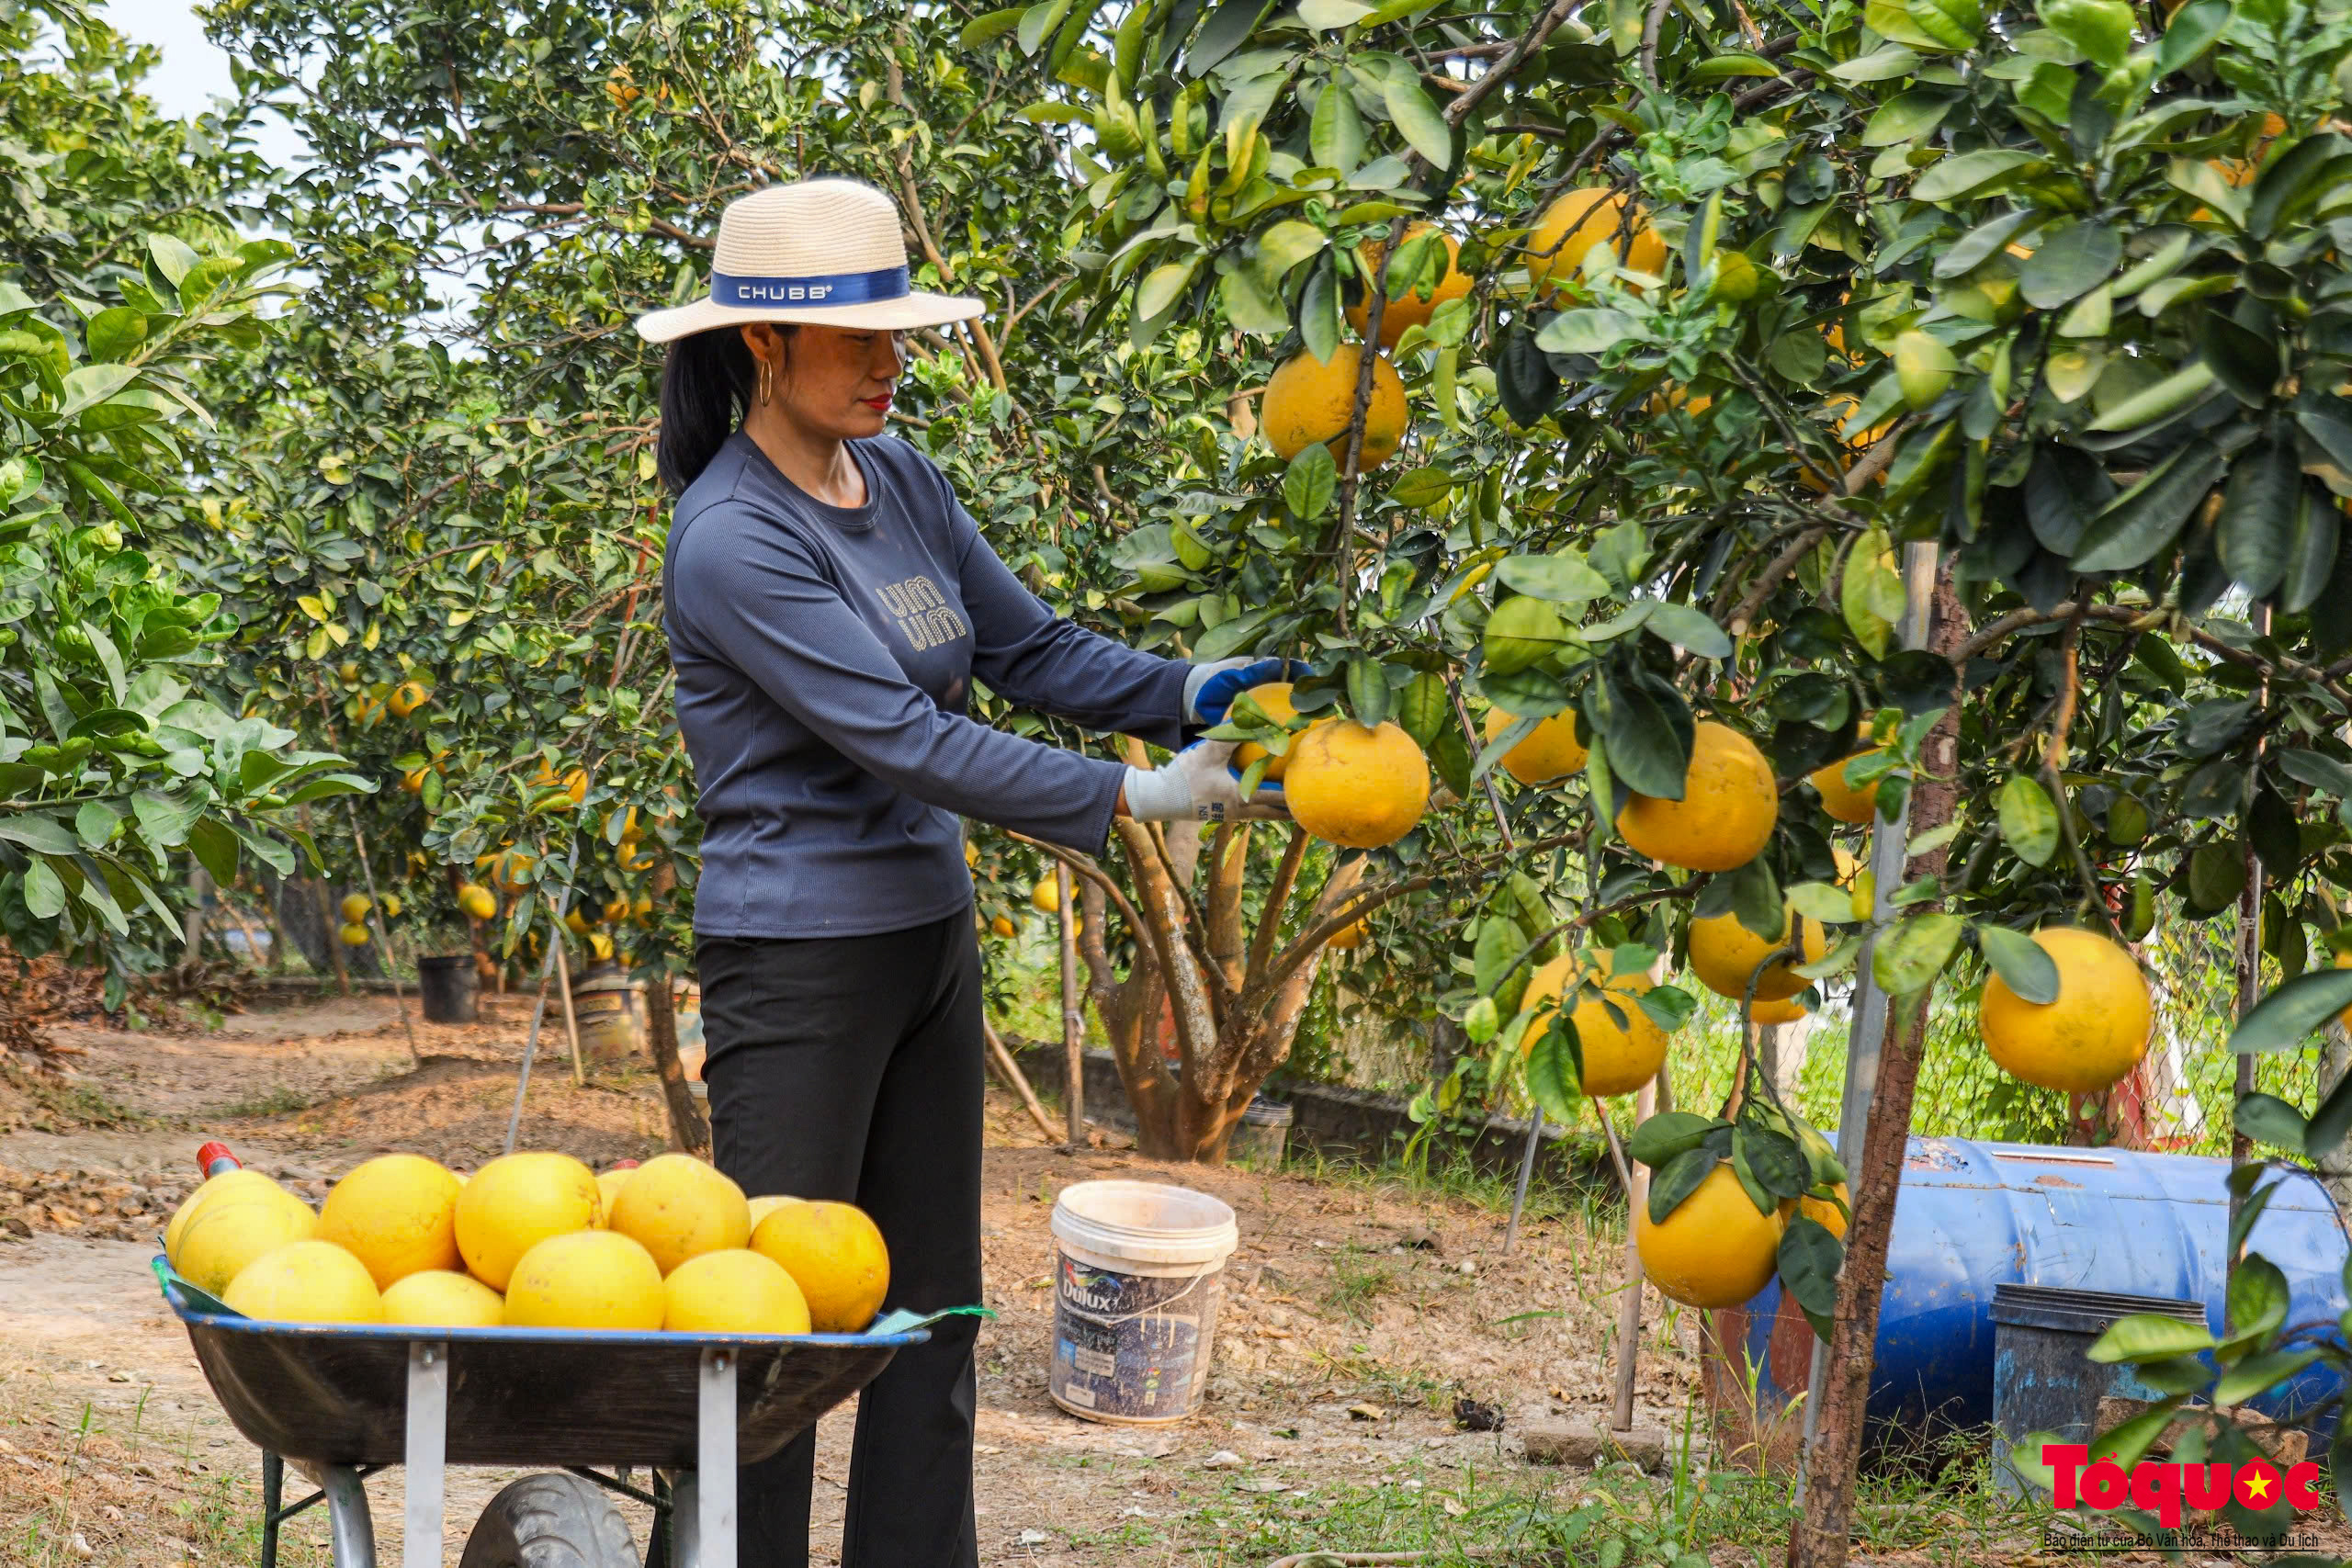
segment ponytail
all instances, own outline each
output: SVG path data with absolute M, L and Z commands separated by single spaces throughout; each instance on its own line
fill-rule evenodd
M 739 326 L 710 329 L 678 339 L 669 348 L 662 375 L 657 461 L 660 477 L 673 493 L 682 493 L 705 469 L 752 405 L 756 370 L 754 359 Z M 798 330 L 795 324 L 778 323 L 775 330 L 788 340 Z

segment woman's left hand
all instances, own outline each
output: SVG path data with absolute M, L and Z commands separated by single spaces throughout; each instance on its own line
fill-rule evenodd
M 1272 658 L 1257 659 L 1233 658 L 1197 664 L 1187 675 L 1184 691 L 1185 723 L 1207 728 L 1223 722 L 1234 699 L 1243 692 L 1265 683 L 1296 680 L 1311 672 L 1311 666 L 1302 661 Z

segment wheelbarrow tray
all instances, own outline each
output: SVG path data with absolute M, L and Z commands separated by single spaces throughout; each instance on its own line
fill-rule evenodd
M 164 1284 L 210 1385 L 238 1431 L 266 1451 L 323 1464 L 379 1465 L 403 1461 L 412 1344 L 447 1348 L 447 1463 L 505 1466 L 591 1465 L 690 1468 L 696 1464 L 699 1372 L 706 1351 L 726 1349 L 734 1360 L 739 1462 L 767 1459 L 876 1376 L 899 1348 L 930 1338 L 921 1325 L 883 1333 L 777 1336 L 491 1327 L 473 1328 L 268 1323 L 221 1310 L 209 1298 L 173 1275 Z

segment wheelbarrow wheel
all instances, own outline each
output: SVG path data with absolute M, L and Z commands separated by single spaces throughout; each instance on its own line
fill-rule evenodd
M 601 1489 L 578 1476 L 560 1472 L 529 1475 L 506 1486 L 488 1505 L 468 1538 L 458 1568 L 639 1568 L 628 1522 Z

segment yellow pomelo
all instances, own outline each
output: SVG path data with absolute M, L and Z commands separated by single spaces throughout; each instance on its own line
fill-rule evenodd
M 544 1239 L 592 1228 L 600 1211 L 595 1175 L 581 1161 L 560 1153 L 534 1151 L 507 1155 L 486 1164 L 464 1183 L 456 1206 L 455 1231 L 459 1251 L 468 1269 L 493 1290 L 508 1291 L 513 1271 L 523 1256 Z
M 2101 934 L 2078 929 L 2052 927 L 2035 933 L 2033 939 L 2053 961 L 2060 976 L 2055 1001 L 2041 1006 L 2019 998 L 1996 974 L 1987 979 L 1980 1005 L 1980 1025 L 1988 1051 L 1998 1066 L 2023 1081 L 2064 1092 L 2087 1093 L 2109 1087 L 2135 1066 L 2146 1051 L 2153 1022 L 2152 1000 L 2144 978 L 2129 953 Z
M 1577 739 L 1573 708 L 1540 720 L 1535 728 L 1502 757 L 1501 766 L 1522 784 L 1537 784 L 1577 773 L 1584 766 L 1589 750 Z M 1486 721 L 1485 739 L 1490 744 L 1520 717 L 1496 706 L 1490 709 Z
M 1836 1203 L 1825 1198 L 1805 1197 L 1799 1201 L 1798 1207 L 1802 1214 L 1820 1224 L 1834 1235 L 1843 1238 L 1849 1224 L 1849 1212 L 1839 1204 L 1850 1204 L 1849 1185 L 1842 1181 L 1835 1184 Z
M 1359 919 L 1336 932 L 1324 943 L 1328 949 L 1352 950 L 1360 947 L 1368 936 L 1368 919 Z
M 1769 840 L 1777 818 L 1778 792 L 1770 766 L 1758 749 L 1744 735 L 1713 720 L 1698 722 L 1681 801 L 1633 794 L 1617 816 L 1617 829 L 1636 852 L 1668 864 L 1698 871 L 1728 871 L 1747 863 Z
M 394 1154 L 366 1161 L 337 1182 L 322 1206 L 319 1235 L 345 1248 L 366 1264 L 379 1291 L 408 1275 L 423 1270 L 449 1270 L 461 1267 L 455 1234 L 455 1211 L 461 1186 L 454 1175 L 429 1158 L 409 1154 Z
M 663 1154 L 641 1165 L 621 1190 L 606 1221 L 607 1227 L 644 1245 L 665 1276 L 692 1257 L 716 1250 L 743 1247 L 751 1233 L 748 1201 L 738 1185 L 713 1167 L 689 1155 Z
M 1440 304 L 1469 294 L 1474 281 L 1456 268 L 1461 244 L 1451 233 L 1440 236 L 1447 256 L 1442 274 L 1430 294 L 1408 288 L 1400 298 L 1386 299 L 1383 310 L 1380 336 L 1382 349 L 1393 348 L 1409 325 L 1426 325 Z M 1357 248 L 1369 274 L 1376 276 L 1380 259 L 1387 246 L 1381 239 L 1366 239 Z M 1346 309 L 1345 315 L 1351 330 L 1361 336 L 1369 321 L 1369 294 Z M 1402 239 L 1408 243 L 1431 228 L 1429 222 L 1417 221 L 1408 225 Z
M 1836 439 L 1846 443 L 1849 458 L 1858 457 L 1872 449 L 1893 428 L 1894 421 L 1890 419 L 1865 430 L 1849 439 L 1842 434 L 1836 434 L 1860 407 L 1859 400 L 1849 394 L 1832 395 L 1825 403 L 1829 423 Z M 1815 462 L 1810 461 L 1799 467 L 1798 479 L 1805 488 L 1816 493 L 1826 493 L 1830 486 L 1817 471 Z M 1885 470 L 1883 467 L 1875 482 L 1883 481 Z
M 464 913 L 478 920 L 486 920 L 495 918 L 498 908 L 496 898 L 487 888 L 474 883 L 465 883 L 459 888 L 457 895 L 458 903 Z
M 608 1228 L 611 1215 L 620 1190 L 636 1173 L 639 1167 L 631 1166 L 599 1173 L 596 1178 L 599 1198 L 599 1213 L 594 1224 L 594 1228 Z
M 382 1292 L 382 1321 L 395 1325 L 457 1327 L 498 1326 L 503 1324 L 503 1303 L 501 1295 L 468 1274 L 448 1270 L 424 1270 L 403 1277 Z
M 348 924 L 356 924 L 363 921 L 372 906 L 370 900 L 367 896 L 356 893 L 344 897 L 339 907 L 344 921 Z
M 1286 724 L 1297 716 L 1292 699 L 1293 682 L 1274 682 L 1250 688 L 1247 694 L 1268 716 Z M 1270 755 L 1267 749 L 1253 742 L 1245 742 L 1237 746 L 1230 760 L 1232 767 L 1245 772 L 1257 759 Z M 1290 760 L 1290 752 L 1272 757 L 1262 778 L 1279 782 L 1284 777 Z
M 783 1266 L 805 1296 L 813 1330 L 820 1332 L 858 1332 L 867 1327 L 878 1311 L 888 1290 L 889 1262 L 882 1235 L 869 1216 L 852 1204 L 825 1200 L 782 1206 L 767 1215 L 751 1235 L 751 1248 Z
M 209 1178 L 182 1201 L 167 1224 L 164 1241 L 166 1258 L 176 1269 L 179 1263 L 179 1243 L 192 1219 L 209 1202 L 234 1192 L 270 1192 L 294 1199 L 273 1179 L 258 1170 L 240 1167 Z
M 2334 966 L 2339 968 L 2352 967 L 2352 953 L 2338 953 L 2334 959 Z M 2347 1006 L 2338 1016 L 2340 1023 L 2348 1032 L 2352 1032 L 2352 1006 Z
M 1578 276 L 1587 254 L 1598 246 L 1611 245 L 1625 269 L 1661 276 L 1667 260 L 1667 245 L 1636 209 L 1628 224 L 1623 198 L 1602 188 L 1589 187 L 1566 191 L 1549 205 L 1523 243 L 1528 255 L 1528 268 L 1538 298 L 1546 298 Z
M 1276 453 L 1287 462 L 1315 442 L 1324 442 L 1343 468 L 1347 437 L 1360 370 L 1362 344 L 1344 342 L 1327 363 L 1304 349 L 1274 371 L 1269 380 L 1261 404 L 1261 428 Z M 1401 444 L 1409 418 L 1402 379 L 1385 355 L 1376 355 L 1358 466 L 1360 472 L 1370 472 L 1391 456 Z
M 612 1230 L 582 1230 L 544 1238 L 527 1250 L 514 1266 L 503 1305 L 503 1324 L 514 1326 L 655 1331 L 662 1327 L 667 1305 L 661 1269 L 646 1248 L 627 1235 Z
M 183 1232 L 177 1271 L 200 1289 L 219 1297 L 244 1267 L 266 1254 L 288 1244 L 314 1238 L 319 1220 L 308 1205 L 281 1190 L 274 1195 L 261 1193 L 227 1195 L 205 1206 Z
M 1765 956 L 1790 940 L 1789 930 L 1793 915 L 1784 905 L 1781 934 L 1771 941 L 1758 936 L 1741 924 L 1733 911 L 1690 921 L 1688 960 L 1691 970 L 1710 989 L 1736 1002 L 1745 996 L 1750 975 Z M 1771 965 L 1757 981 L 1755 995 L 1759 1003 L 1793 998 L 1812 982 L 1795 973 L 1791 960 Z M 1827 953 L 1826 932 L 1819 922 L 1807 919 L 1802 921 L 1803 963 L 1815 962 Z
M 790 1274 L 773 1258 L 743 1247 L 707 1252 L 686 1261 L 668 1276 L 664 1285 L 666 1307 L 663 1328 L 673 1331 L 705 1333 L 797 1334 L 810 1333 L 811 1318 L 807 1300 Z
M 430 686 L 417 681 L 408 681 L 397 686 L 387 703 L 394 716 L 406 717 L 422 706 L 430 699 L 432 690 Z
M 1039 880 L 1032 888 L 1031 901 L 1034 908 L 1046 912 L 1054 912 L 1059 908 L 1059 893 L 1057 879 L 1049 875 Z
M 1427 762 L 1419 746 L 1393 720 L 1370 728 L 1349 718 L 1319 722 L 1293 741 L 1283 791 L 1294 819 L 1314 836 L 1343 847 L 1374 848 L 1391 843 L 1414 828 L 1425 811 L 1430 790 Z
M 1808 1016 L 1808 1010 L 1799 1001 L 1792 998 L 1771 1000 L 1758 1000 L 1751 1006 L 1748 1016 L 1758 1025 L 1780 1025 L 1796 1022 Z
M 365 1263 L 327 1240 L 307 1239 L 286 1244 L 258 1257 L 239 1272 L 221 1297 L 229 1306 L 248 1317 L 264 1320 L 311 1323 L 370 1323 L 381 1321 L 381 1301 Z
M 1617 976 L 1606 953 L 1600 961 L 1608 998 L 1584 997 L 1570 1011 L 1583 1064 L 1582 1088 L 1588 1096 L 1604 1098 L 1633 1092 L 1654 1078 L 1665 1058 L 1668 1037 L 1639 1005 L 1636 998 L 1654 985 L 1645 972 Z M 1544 1032 L 1560 997 L 1582 972 L 1578 954 L 1564 953 L 1539 967 L 1531 978 L 1525 1003 L 1535 1010 L 1522 1037 L 1522 1049 L 1530 1049 Z M 1624 1018 L 1622 1025 L 1609 1014 L 1611 1005 Z
M 1773 1277 L 1783 1221 L 1778 1213 L 1759 1213 L 1727 1163 L 1718 1163 L 1661 1224 L 1651 1222 L 1645 1203 L 1636 1213 L 1636 1247 L 1645 1274 L 1668 1298 L 1698 1308 L 1735 1306 L 1749 1300 Z
M 1832 845 L 1832 851 L 1837 871 L 1836 883 L 1841 886 L 1851 886 L 1855 877 L 1863 868 L 1863 863 L 1842 845 Z
M 753 1228 L 770 1213 L 786 1205 L 805 1201 L 797 1196 L 770 1194 L 752 1197 L 748 1201 L 750 1220 Z
M 1001 914 L 991 919 L 989 924 L 989 931 L 1000 939 L 1010 940 L 1017 934 L 1017 929 L 1009 918 Z
M 1860 787 L 1849 786 L 1844 781 L 1844 767 L 1853 758 L 1846 758 L 1815 771 L 1809 775 L 1810 781 L 1821 795 L 1825 810 L 1833 818 L 1840 822 L 1857 825 L 1871 822 L 1875 815 L 1878 780 Z M 1884 749 L 1879 748 L 1856 754 L 1863 756 L 1873 755 Z

